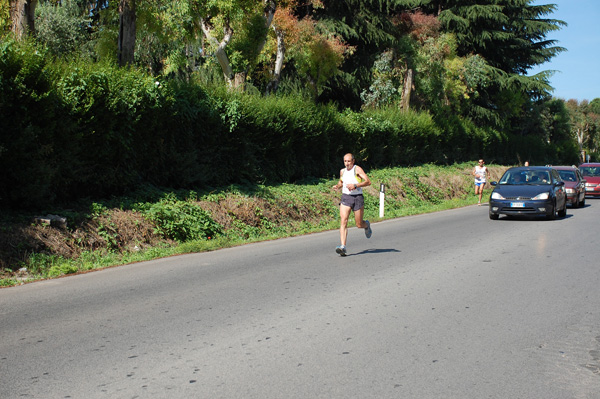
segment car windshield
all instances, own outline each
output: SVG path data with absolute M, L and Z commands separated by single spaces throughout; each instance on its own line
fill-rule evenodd
M 573 182 L 577 181 L 577 177 L 575 172 L 574 171 L 566 170 L 559 170 L 560 177 L 563 179 L 561 180 Z
M 524 170 L 518 170 L 514 171 L 507 171 L 502 177 L 499 182 L 500 185 L 548 185 L 551 183 L 549 173 L 546 171 Z
M 592 176 L 592 177 L 596 176 L 600 176 L 600 168 L 598 167 L 581 167 L 580 170 L 583 176 Z

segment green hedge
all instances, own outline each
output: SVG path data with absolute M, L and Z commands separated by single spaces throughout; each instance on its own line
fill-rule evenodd
M 37 53 L 34 47 L 26 43 L 18 48 L 12 42 L 0 42 L 0 49 L 0 171 L 0 201 L 7 201 L 11 196 L 24 197 L 36 194 L 37 190 L 50 192 L 48 180 L 53 178 L 57 173 L 55 166 L 44 162 L 51 149 L 44 145 L 53 141 L 52 135 L 53 111 L 55 103 L 50 96 L 50 82 L 44 72 L 45 60 L 43 55 Z
M 440 153 L 441 133 L 428 113 L 402 112 L 396 109 L 368 111 L 359 113 L 348 111 L 342 116 L 344 122 L 345 130 L 354 141 L 352 144 L 353 152 L 370 167 L 379 167 L 403 165 L 412 165 L 430 162 L 436 162 Z
M 223 89 L 207 89 L 196 83 L 165 79 L 157 80 L 143 71 L 117 67 L 113 65 L 74 61 L 69 63 L 54 61 L 33 45 L 4 40 L 0 45 L 0 118 L 2 122 L 0 139 L 0 206 L 40 208 L 81 198 L 100 198 L 123 194 L 145 185 L 175 188 L 202 188 L 239 183 L 264 183 L 297 182 L 314 177 L 332 177 L 341 167 L 344 153 L 353 152 L 361 164 L 367 168 L 435 163 L 447 164 L 484 157 L 497 162 L 515 163 L 515 156 L 546 163 L 572 157 L 573 145 L 550 146 L 533 137 L 514 137 L 478 127 L 468 121 L 453 117 L 437 122 L 427 113 L 405 112 L 393 109 L 358 112 L 350 111 L 339 112 L 333 105 L 318 105 L 299 96 L 270 96 L 230 93 Z

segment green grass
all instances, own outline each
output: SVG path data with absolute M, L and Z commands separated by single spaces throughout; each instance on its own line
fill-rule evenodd
M 71 234 L 70 245 L 81 245 L 80 251 L 73 256 L 60 255 L 48 249 L 33 253 L 30 248 L 23 250 L 27 255 L 0 275 L 0 288 L 28 282 L 182 254 L 204 252 L 261 241 L 339 229 L 339 193 L 331 190 L 337 179 L 312 179 L 295 184 L 231 186 L 202 192 L 188 191 L 157 191 L 103 201 L 95 201 L 81 211 L 68 210 L 70 219 L 81 222 L 79 230 L 73 225 L 66 234 Z M 408 168 L 395 168 L 367 171 L 373 185 L 365 190 L 365 218 L 373 222 L 379 221 L 379 189 L 381 182 L 386 186 L 384 220 L 451 209 L 471 205 L 477 202 L 470 173 L 473 164 L 459 164 L 445 167 L 430 165 Z M 148 233 L 159 241 L 150 247 L 123 241 L 123 226 L 138 226 L 143 220 L 151 222 L 153 226 Z M 86 237 L 81 237 L 82 231 L 86 231 L 105 244 L 93 250 L 86 249 Z M 128 224 L 123 219 L 123 214 L 137 219 Z M 49 227 L 44 232 L 51 233 L 56 231 Z M 17 271 L 26 267 L 26 273 Z M 502 167 L 495 167 L 500 174 Z M 61 213 L 60 209 L 50 213 Z

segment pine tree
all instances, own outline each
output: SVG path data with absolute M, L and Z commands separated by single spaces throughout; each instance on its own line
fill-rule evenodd
M 532 76 L 525 75 L 533 67 L 544 63 L 565 49 L 554 45 L 557 41 L 545 39 L 547 35 L 565 25 L 563 21 L 545 18 L 556 9 L 556 5 L 532 5 L 532 0 L 434 0 L 423 6 L 430 12 L 438 14 L 443 30 L 456 34 L 459 55 L 477 54 L 483 57 L 490 67 L 491 84 L 481 88 L 471 110 L 472 116 L 499 125 L 506 123 L 510 118 L 519 116 L 531 100 L 548 97 L 551 89 L 548 79 L 552 72 L 545 72 Z
M 324 7 L 313 10 L 313 16 L 327 31 L 332 32 L 344 39 L 346 43 L 356 49 L 352 57 L 347 60 L 342 67 L 343 73 L 338 75 L 336 79 L 324 93 L 321 97 L 322 101 L 333 100 L 357 108 L 361 105 L 360 92 L 370 85 L 372 67 L 381 54 L 396 45 L 400 34 L 393 22 L 391 17 L 414 6 L 419 1 L 401 0 L 322 0 Z

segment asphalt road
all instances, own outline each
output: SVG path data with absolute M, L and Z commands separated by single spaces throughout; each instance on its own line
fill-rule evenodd
M 569 209 L 567 218 L 560 220 L 488 220 L 487 207 L 476 206 L 372 224 L 373 236 L 367 241 L 362 230 L 350 229 L 347 258 L 333 252 L 339 240 L 337 231 L 243 246 L 214 252 L 180 256 L 0 290 L 0 398 L 403 398 L 511 398 L 561 399 L 600 398 L 600 248 L 597 237 L 600 201 L 588 200 L 585 209 Z

